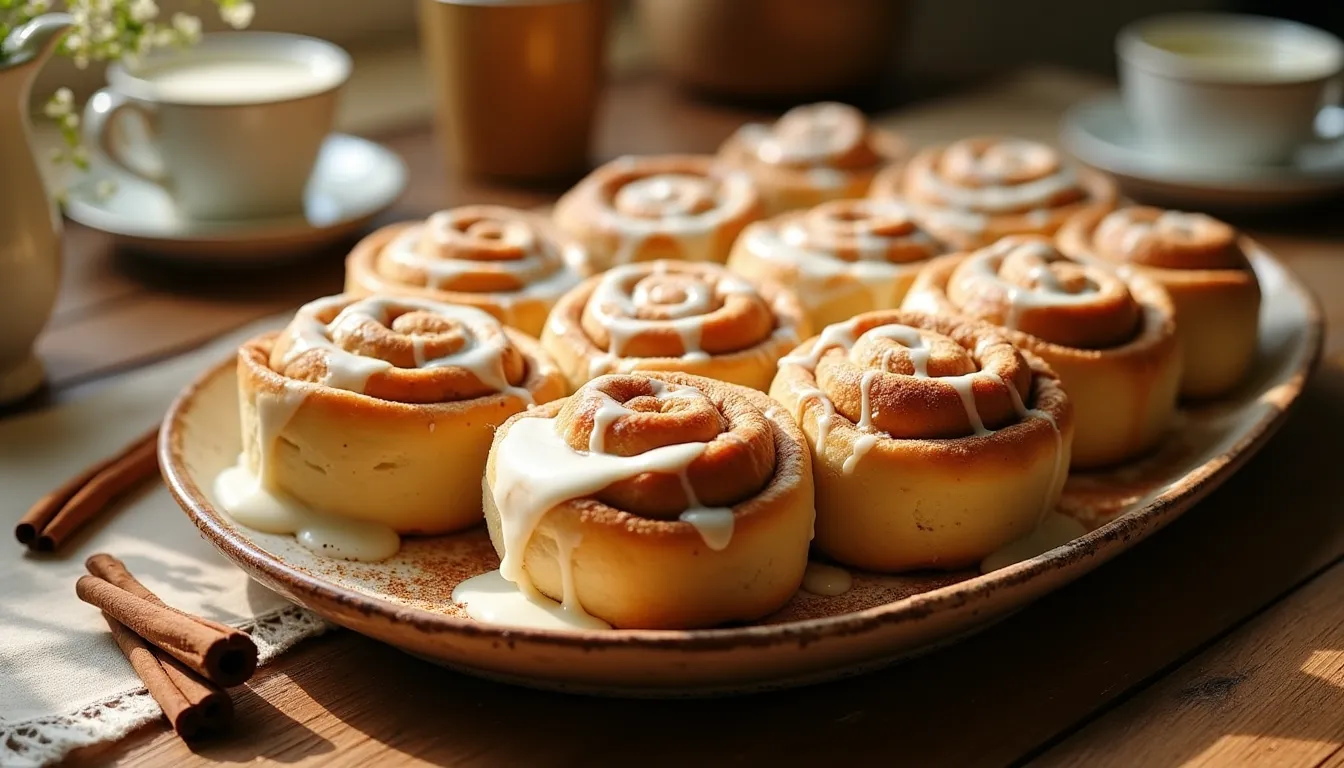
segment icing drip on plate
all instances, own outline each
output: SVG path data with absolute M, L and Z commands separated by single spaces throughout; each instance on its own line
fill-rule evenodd
M 314 552 L 339 559 L 378 561 L 395 555 L 401 545 L 396 531 L 385 525 L 327 514 L 306 507 L 285 495 L 273 478 L 281 434 L 312 393 L 321 385 L 362 394 L 372 375 L 395 368 L 392 362 L 346 350 L 334 340 L 345 334 L 357 334 L 361 324 L 372 322 L 389 329 L 394 312 L 423 312 L 458 323 L 467 331 L 460 346 L 451 353 L 428 358 L 426 348 L 432 337 L 413 333 L 408 336 L 416 369 L 455 367 L 467 370 L 488 388 L 532 402 L 531 394 L 524 388 L 511 385 L 504 370 L 504 346 L 482 342 L 475 331 L 498 327 L 498 321 L 480 310 L 424 300 L 371 298 L 350 302 L 347 297 L 335 296 L 305 304 L 285 331 L 289 345 L 280 363 L 284 366 L 317 349 L 326 368 L 321 382 L 298 381 L 281 375 L 279 392 L 257 392 L 253 452 L 258 462 L 254 472 L 244 457 L 217 477 L 214 486 L 216 501 L 238 523 L 264 532 L 295 535 L 300 544 Z M 328 323 L 321 319 L 336 314 Z
M 846 593 L 852 586 L 853 580 L 851 574 L 845 569 L 832 565 L 816 562 L 809 562 L 806 568 L 802 585 L 803 590 L 815 595 L 826 597 L 833 597 Z
M 1009 543 L 987 556 L 980 564 L 981 573 L 986 573 L 1029 560 L 1067 543 L 1086 534 L 1087 530 L 1081 523 L 1070 517 L 1056 513 L 1047 514 L 1038 526 L 1026 535 Z

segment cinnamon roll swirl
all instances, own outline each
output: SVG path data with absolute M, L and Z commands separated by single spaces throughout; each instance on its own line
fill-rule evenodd
M 375 231 L 357 244 L 347 259 L 345 290 L 352 295 L 398 295 L 476 307 L 529 334 L 539 336 L 549 311 L 559 297 L 592 272 L 585 250 L 543 216 L 501 206 L 473 205 L 436 212 L 423 221 L 393 224 Z
M 322 515 L 376 523 L 401 534 L 436 534 L 462 529 L 481 520 L 480 479 L 494 428 L 531 404 L 548 402 L 564 394 L 564 379 L 535 339 L 506 327 L 481 310 L 420 299 L 339 295 L 313 301 L 301 308 L 285 331 L 258 336 L 239 348 L 238 371 L 243 439 L 242 465 L 256 478 L 260 488 Z M 247 509 L 228 509 L 243 522 Z
M 687 155 L 621 157 L 598 168 L 557 200 L 553 219 L 587 248 L 597 271 L 634 262 L 667 259 L 724 263 L 732 244 L 745 225 L 761 217 L 760 199 L 749 175 L 720 165 L 710 156 Z
M 1208 216 L 1135 205 L 1109 213 L 1098 211 L 1084 213 L 1069 221 L 1059 233 L 1060 248 L 1077 258 L 1098 260 L 1144 276 L 1162 285 L 1170 295 L 1176 311 L 1176 325 L 1184 360 L 1180 394 L 1193 399 L 1223 396 L 1244 378 L 1254 356 L 1258 339 L 1258 319 L 1261 296 L 1258 281 L 1246 255 L 1259 246 L 1227 224 Z
M 749 225 L 735 244 L 727 267 L 751 279 L 776 281 L 795 290 L 815 328 L 828 325 L 867 311 L 897 308 L 921 267 L 931 258 L 950 249 L 923 228 L 905 203 L 891 198 L 828 201 L 806 212 L 793 212 Z
M 765 391 L 773 377 L 776 361 L 809 333 L 809 324 L 795 295 L 772 281 L 750 281 L 717 264 L 661 261 L 619 266 L 584 282 L 559 301 L 546 326 L 542 341 L 574 388 L 604 373 L 640 370 L 673 370 L 705 376 Z
M 770 395 L 798 419 L 813 453 L 817 513 L 815 543 L 818 549 L 842 563 L 869 570 L 893 572 L 927 568 L 954 569 L 974 565 L 1004 545 L 1033 531 L 1054 507 L 1067 476 L 1074 421 L 1069 399 L 1048 366 L 988 323 L 905 311 L 878 311 L 827 327 L 781 361 Z
M 600 376 L 569 397 L 517 415 L 498 429 L 486 466 L 484 504 L 490 537 L 501 557 L 500 574 L 526 593 L 538 593 L 561 603 L 569 612 L 594 616 L 617 628 L 692 628 L 759 618 L 780 608 L 799 587 L 805 569 L 813 519 L 811 466 L 798 427 L 761 392 L 700 377 L 671 372 Z
M 1033 141 L 1003 137 L 978 137 L 921 150 L 905 166 L 884 172 L 873 182 L 873 197 L 902 197 L 920 210 L 924 225 L 939 237 L 963 249 L 988 245 L 1005 236 L 1015 234 L 1054 234 L 1068 217 L 1086 210 L 1111 210 L 1115 205 L 1117 189 L 1108 176 L 1068 163 L 1054 147 Z
M 862 112 L 848 105 L 831 101 L 794 107 L 771 125 L 753 123 L 742 126 L 720 148 L 718 156 L 725 164 L 748 171 L 752 176 L 762 197 L 767 215 L 814 206 L 826 201 L 865 196 L 878 170 L 905 159 L 909 147 L 898 134 L 872 126 Z
M 1058 374 L 1070 396 L 1077 415 L 1077 431 L 1073 447 L 1073 466 L 1089 469 L 1125 461 L 1150 449 L 1161 439 L 1174 414 L 1181 366 L 1172 301 L 1162 286 L 1140 275 L 1123 275 L 1105 266 L 1073 260 L 1056 249 L 1047 237 L 1012 236 L 974 252 L 938 257 L 917 278 L 903 305 L 908 309 L 967 316 L 1001 326 L 1017 345 L 1043 358 Z

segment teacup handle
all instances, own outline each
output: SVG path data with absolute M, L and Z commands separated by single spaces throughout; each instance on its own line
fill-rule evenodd
M 166 187 L 170 183 L 160 154 L 153 146 L 153 138 L 157 131 L 157 113 L 153 106 L 133 100 L 113 90 L 105 88 L 94 94 L 85 107 L 83 122 L 83 132 L 86 143 L 96 147 L 109 162 L 134 176 L 156 185 Z M 124 134 L 118 142 L 118 116 L 124 113 L 135 113 L 141 117 L 147 133 L 147 140 L 135 146 L 125 140 Z

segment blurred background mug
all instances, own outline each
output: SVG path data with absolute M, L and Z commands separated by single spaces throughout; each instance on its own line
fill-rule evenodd
M 1344 68 L 1344 42 L 1324 30 L 1284 19 L 1225 13 L 1182 13 L 1149 17 L 1125 27 L 1116 38 L 1122 97 L 1141 138 L 1149 148 L 1186 164 L 1232 165 L 1281 163 L 1288 159 L 1298 147 L 1316 138 L 1315 122 Z
M 609 7 L 607 0 L 420 0 L 420 31 L 436 108 L 436 126 L 451 168 L 467 174 L 531 180 L 558 180 L 576 176 L 588 169 L 594 120 L 604 78 Z
M 198 219 L 242 219 L 302 212 L 305 189 L 322 145 L 333 126 L 338 92 L 350 74 L 351 60 L 343 49 L 326 41 L 299 35 L 262 32 L 230 32 L 206 35 L 195 48 L 151 53 L 133 70 L 119 63 L 108 68 L 108 85 L 87 102 L 83 127 L 89 144 L 98 148 L 109 162 L 129 174 L 164 188 L 182 214 Z

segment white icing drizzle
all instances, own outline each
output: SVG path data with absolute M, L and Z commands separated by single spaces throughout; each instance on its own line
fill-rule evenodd
M 826 167 L 815 167 L 808 169 L 807 174 L 808 181 L 818 188 L 828 190 L 844 189 L 848 182 L 848 177 L 844 171 L 838 169 Z
M 879 441 L 880 435 L 873 433 L 865 433 L 856 437 L 852 446 L 851 453 L 842 464 L 842 472 L 847 475 L 852 474 L 860 461 Z
M 391 314 L 396 308 L 424 311 L 457 321 L 469 331 L 466 342 L 458 351 L 439 358 L 423 360 L 425 337 L 412 335 L 418 368 L 458 367 L 468 370 L 484 384 L 498 392 L 520 398 L 530 404 L 534 400 L 527 388 L 509 385 L 504 367 L 505 348 L 483 343 L 477 338 L 477 331 L 487 328 L 499 328 L 499 322 L 484 311 L 470 307 L 410 298 L 371 297 L 348 303 L 330 323 L 323 323 L 317 318 L 331 307 L 339 305 L 349 300 L 340 295 L 313 301 L 301 309 L 289 326 L 291 344 L 282 362 L 287 364 L 310 350 L 321 349 L 326 365 L 326 376 L 322 385 L 363 394 L 369 378 L 374 374 L 392 369 L 392 363 L 346 351 L 331 341 L 346 326 L 355 326 L 371 320 L 385 326 L 390 322 Z
M 626 457 L 602 453 L 574 451 L 557 433 L 554 419 L 526 418 L 516 422 L 496 447 L 496 478 L 491 491 L 500 514 L 504 553 L 500 569 L 505 578 L 524 587 L 531 584 L 523 565 L 523 554 L 543 516 L 558 504 L 591 495 L 620 480 L 646 472 L 676 473 L 703 453 L 707 443 L 687 443 L 660 447 L 638 455 Z
M 508 314 L 515 303 L 532 298 L 551 304 L 581 281 L 586 255 L 583 248 L 573 243 L 561 245 L 547 240 L 525 220 L 500 218 L 479 221 L 462 231 L 456 229 L 453 222 L 456 212 L 450 210 L 432 214 L 423 225 L 409 227 L 385 246 L 379 258 L 406 269 L 425 274 L 427 287 L 442 290 L 460 277 L 483 273 L 503 274 L 520 286 L 516 290 L 488 292 Z M 489 228 L 495 242 L 517 248 L 520 255 L 516 258 L 481 260 L 445 257 L 445 253 L 455 240 L 480 238 L 484 228 Z
M 684 173 L 653 174 L 632 180 L 621 187 L 611 201 L 600 201 L 596 208 L 599 223 L 619 237 L 611 263 L 619 265 L 632 263 L 641 243 L 656 235 L 672 236 L 681 249 L 681 258 L 688 261 L 713 261 L 714 236 L 722 225 L 745 209 L 755 197 L 753 183 L 746 172 L 730 171 L 716 177 Z M 638 169 L 638 158 L 626 157 L 612 162 L 628 172 Z M 713 205 L 698 212 L 688 203 L 698 199 L 712 199 Z M 658 216 L 629 215 L 623 211 L 627 208 L 646 211 L 657 210 Z
M 1088 304 L 1096 299 L 1097 287 L 1090 283 L 1075 293 L 1064 289 L 1051 269 L 1043 265 L 1036 265 L 1028 275 L 1036 282 L 1032 288 L 1004 281 L 999 272 L 1004 259 L 1014 252 L 1045 259 L 1057 253 L 1049 242 L 1038 240 L 1025 240 L 1009 237 L 1001 240 L 966 257 L 961 268 L 977 282 L 984 284 L 1003 294 L 1008 301 L 1008 310 L 1002 325 L 1011 329 L 1018 329 L 1023 311 L 1039 308 Z
M 606 429 L 618 418 L 632 411 L 611 398 L 595 411 L 588 452 L 573 450 L 557 432 L 555 418 L 526 418 L 516 421 L 495 447 L 495 481 L 489 491 L 499 512 L 503 553 L 498 574 L 525 600 L 543 607 L 541 611 L 521 607 L 516 597 L 493 598 L 489 586 L 498 582 L 465 582 L 454 591 L 454 600 L 466 604 L 469 615 L 480 620 L 533 625 L 538 621 L 591 625 L 573 576 L 573 553 L 580 543 L 577 539 L 556 542 L 564 593 L 557 609 L 536 590 L 524 566 L 524 555 L 545 514 L 561 503 L 592 495 L 618 481 L 648 472 L 677 474 L 690 503 L 679 519 L 693 526 L 710 549 L 721 550 L 730 544 L 733 528 L 732 509 L 701 507 L 687 476 L 688 465 L 705 451 L 709 443 L 695 442 L 660 447 L 631 457 L 604 453 Z M 655 382 L 654 396 L 659 399 L 700 398 L 705 396 L 694 388 Z
M 744 125 L 737 131 L 738 140 L 763 163 L 775 165 L 783 164 L 807 167 L 809 171 L 826 170 L 843 173 L 824 164 L 829 159 L 854 147 L 862 141 L 867 130 L 867 122 L 862 112 L 849 105 L 836 102 L 820 102 L 796 107 L 788 111 L 772 126 L 755 123 Z
M 216 477 L 213 488 L 216 502 L 236 523 L 267 533 L 292 534 L 303 547 L 322 555 L 338 559 L 365 561 L 383 560 L 396 554 L 400 546 L 399 535 L 386 525 L 323 514 L 308 509 L 279 490 L 274 480 L 275 448 L 281 432 L 301 407 L 314 385 L 285 380 L 279 392 L 258 392 L 255 397 L 256 427 L 253 437 L 258 466 L 255 472 L 247 464 L 245 455 Z
M 1061 194 L 1078 187 L 1078 177 L 1073 167 L 1061 162 L 1053 173 L 1016 184 L 1004 184 L 1001 179 L 985 172 L 982 181 L 990 182 L 981 186 L 964 186 L 944 181 L 933 164 L 916 166 L 918 184 L 932 191 L 949 206 L 963 211 L 987 214 L 1003 214 L 1026 210 L 1047 208 L 1050 200 Z M 1025 155 L 1045 151 L 1053 153 L 1049 148 L 1034 142 L 1020 141 L 1003 141 L 995 147 L 997 160 L 1002 161 L 1014 153 Z M 945 151 L 951 152 L 962 151 L 955 143 Z
M 1195 238 L 1200 231 L 1219 227 L 1217 220 L 1204 214 L 1190 213 L 1173 210 L 1164 211 L 1149 222 L 1135 218 L 1139 210 L 1126 208 L 1110 212 L 1099 222 L 1095 231 L 1095 238 L 1113 239 L 1116 230 L 1120 230 L 1119 255 L 1127 257 L 1134 256 L 1143 244 L 1153 237 L 1164 233 L 1186 239 Z
M 635 264 L 614 267 L 606 272 L 589 298 L 590 311 L 608 332 L 609 344 L 604 353 L 592 355 L 589 360 L 590 379 L 612 371 L 625 355 L 630 341 L 643 333 L 668 327 L 679 336 L 683 346 L 682 361 L 705 361 L 711 356 L 700 347 L 706 318 L 715 308 L 715 300 L 737 295 L 756 295 L 756 289 L 744 279 L 726 272 L 709 280 L 702 276 L 668 272 L 665 262 L 658 262 L 651 273 L 647 265 Z M 647 277 L 663 273 L 684 275 L 691 278 L 678 283 L 677 288 L 684 294 L 680 301 L 669 303 L 654 295 Z M 664 317 L 657 319 L 644 319 L 637 316 L 640 308 L 657 305 Z M 797 334 L 790 326 L 787 332 Z
M 492 570 L 463 581 L 454 588 L 451 597 L 454 602 L 464 606 L 469 617 L 483 623 L 537 629 L 574 630 L 610 629 L 610 624 L 589 614 L 568 610 L 561 604 L 533 590 L 528 594 L 505 579 L 498 570 Z
M 283 379 L 279 392 L 258 392 L 255 401 L 256 423 L 254 451 L 258 465 L 254 473 L 243 461 L 219 474 L 213 487 L 219 504 L 240 524 L 266 532 L 293 534 L 301 545 L 326 556 L 355 560 L 383 560 L 397 553 L 400 544 L 398 534 L 386 525 L 323 514 L 287 497 L 277 486 L 274 478 L 275 448 L 281 434 L 317 384 Z M 331 340 L 348 325 L 356 326 L 370 320 L 386 326 L 394 308 L 422 310 L 458 320 L 470 332 L 499 325 L 494 318 L 480 310 L 424 300 L 369 298 L 347 304 L 330 323 L 323 324 L 318 318 L 348 300 L 338 296 L 313 301 L 299 310 L 289 328 L 291 345 L 282 361 L 285 365 L 310 350 L 322 350 L 326 371 L 322 385 L 362 393 L 371 375 L 393 368 L 391 362 L 347 352 Z M 482 383 L 532 404 L 531 392 L 508 383 L 503 364 L 504 349 L 479 342 L 473 333 L 467 333 L 468 339 L 460 351 L 440 358 L 425 360 L 425 336 L 410 336 L 415 364 L 420 368 L 455 366 L 470 370 Z
M 688 467 L 683 467 L 678 475 L 684 492 L 688 500 L 688 508 L 679 514 L 679 520 L 688 523 L 696 529 L 707 546 L 712 550 L 719 551 L 726 549 L 731 541 L 735 522 L 732 508 L 714 508 L 702 506 L 695 493 L 687 473 Z
M 802 585 L 802 589 L 814 595 L 832 597 L 843 594 L 851 589 L 853 580 L 849 571 L 839 567 L 827 564 L 815 562 L 809 562 L 806 567 Z
M 994 431 L 986 428 L 978 411 L 978 407 L 975 400 L 973 387 L 974 383 L 974 377 L 985 374 L 983 371 L 965 375 L 966 376 L 948 377 L 942 379 L 952 386 L 959 396 L 965 409 L 968 420 L 976 437 L 990 434 Z
M 887 308 L 896 306 L 898 292 L 905 278 L 917 272 L 925 264 L 923 260 L 901 263 L 888 261 L 885 254 L 900 242 L 937 248 L 938 244 L 931 235 L 919 228 L 900 236 L 884 235 L 872 230 L 872 222 L 853 222 L 854 234 L 858 239 L 859 261 L 846 261 L 819 243 L 826 234 L 818 229 L 823 224 L 808 215 L 780 225 L 759 221 L 748 227 L 742 235 L 742 247 L 760 259 L 778 263 L 791 269 L 793 276 L 790 282 L 807 309 L 815 309 L 847 294 L 850 289 L 847 278 L 857 282 L 870 295 L 874 308 Z M 909 207 L 898 200 L 874 200 L 863 201 L 874 218 L 913 217 Z
M 1020 419 L 1031 417 L 1045 419 L 1054 430 L 1056 446 L 1051 488 L 1058 482 L 1062 464 L 1062 436 L 1053 417 L 1043 410 L 1027 409 L 1015 388 L 999 375 L 988 371 L 974 371 L 965 375 L 940 377 L 940 381 L 952 387 L 961 400 L 975 436 L 993 435 L 994 431 L 986 427 L 979 413 L 974 394 L 974 383 L 977 378 L 986 377 L 996 380 L 1008 390 Z M 876 431 L 872 424 L 871 386 L 877 376 L 888 371 L 893 350 L 884 350 L 879 367 L 863 371 L 860 380 L 860 420 L 854 425 L 861 433 L 853 441 L 850 454 L 841 465 L 843 474 L 851 474 L 861 460 L 885 434 Z M 807 354 L 793 355 L 780 359 L 780 365 L 793 364 L 814 372 L 825 351 L 832 348 L 850 349 L 858 342 L 854 335 L 858 321 L 851 320 L 826 327 Z M 874 337 L 891 339 L 903 345 L 910 359 L 916 378 L 928 378 L 927 367 L 931 351 L 919 330 L 906 325 L 890 324 L 871 328 L 858 338 Z M 821 407 L 818 417 L 817 450 L 824 446 L 834 412 L 834 405 L 819 388 L 805 387 L 794 392 L 798 402 L 797 419 L 801 424 L 807 402 L 815 398 Z M 973 354 L 976 359 L 982 358 L 985 342 L 980 340 Z M 1051 502 L 1047 496 L 1046 513 Z
M 986 374 L 992 376 L 1000 382 L 1008 391 L 1013 405 L 1019 419 L 1038 418 L 1047 422 L 1053 430 L 1055 441 L 1055 448 L 1050 487 L 1052 490 L 1059 483 L 1061 472 L 1068 472 L 1063 460 L 1063 438 L 1057 422 L 1053 415 L 1043 409 L 1028 409 L 1016 389 L 999 374 Z M 1050 512 L 1054 502 L 1051 494 L 1047 494 L 1040 517 L 1043 521 Z
M 307 508 L 280 492 L 264 485 L 261 478 L 247 467 L 244 459 L 240 457 L 239 462 L 219 473 L 214 484 L 214 494 L 217 502 L 237 523 L 265 533 L 292 534 L 303 547 L 326 557 L 359 561 L 380 561 L 396 555 L 400 546 L 399 535 L 387 525 L 319 513 Z

